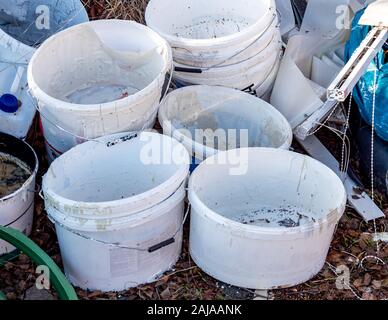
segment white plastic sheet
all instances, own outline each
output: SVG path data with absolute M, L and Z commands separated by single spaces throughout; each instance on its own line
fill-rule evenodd
M 294 28 L 296 27 L 294 13 L 293 14 L 293 9 L 291 4 L 291 0 L 276 0 L 276 6 L 280 16 L 280 27 L 281 35 L 283 36 Z
M 316 0 L 309 1 L 300 32 L 289 39 L 287 47 L 270 100 L 271 104 L 286 116 L 293 128 L 299 125 L 325 102 L 325 97 L 319 94 L 317 88 L 321 87 L 326 88 L 342 68 L 339 60 L 343 54 L 343 48 L 349 33 L 348 27 L 354 14 L 353 8 L 362 8 L 364 0 L 351 0 Z M 317 83 L 313 84 L 310 80 Z

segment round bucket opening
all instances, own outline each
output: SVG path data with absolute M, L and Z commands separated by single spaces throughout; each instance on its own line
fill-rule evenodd
M 147 24 L 162 34 L 178 38 L 191 39 L 216 39 L 221 38 L 242 32 L 252 26 L 263 18 L 269 11 L 271 4 L 271 0 L 264 0 L 260 1 L 256 0 L 229 1 L 205 0 L 167 0 L 159 1 L 151 0 L 147 8 L 146 15 Z M 180 13 L 173 16 L 174 12 Z
M 48 40 L 37 50 L 30 63 L 29 82 L 31 87 L 37 87 L 45 94 L 54 98 L 71 104 L 86 105 L 98 105 L 124 99 L 146 88 L 164 72 L 169 66 L 169 51 L 166 42 L 148 28 L 134 22 L 117 20 L 102 20 L 83 24 L 70 28 L 55 35 Z
M 88 142 L 77 146 L 60 157 L 53 162 L 43 180 L 43 188 L 46 198 L 52 198 L 59 202 L 65 207 L 73 206 L 79 210 L 89 211 L 94 215 L 93 208 L 110 208 L 105 213 L 109 215 L 121 204 L 128 205 L 124 212 L 118 209 L 118 213 L 122 214 L 148 208 L 160 202 L 177 190 L 187 176 L 189 159 L 187 152 L 177 141 L 166 136 L 148 132 L 144 132 L 136 136 L 128 136 L 124 134 L 110 136 L 99 139 L 100 143 Z M 124 141 L 108 147 L 108 142 L 116 141 L 116 137 L 124 137 Z
M 38 161 L 34 150 L 25 142 L 5 133 L 0 133 L 0 199 L 3 200 L 12 197 L 21 190 L 23 186 L 29 183 L 32 178 L 33 180 L 38 168 Z
M 324 165 L 310 157 L 284 150 L 259 148 L 241 149 L 241 153 L 233 159 L 233 164 L 228 164 L 228 152 L 220 153 L 214 157 L 208 159 L 199 166 L 193 174 L 190 183 L 190 194 L 195 203 L 200 203 L 213 213 L 213 218 L 230 220 L 243 226 L 251 227 L 257 230 L 282 233 L 284 228 L 304 228 L 322 223 L 328 219 L 339 219 L 339 208 L 343 208 L 346 200 L 346 196 L 343 184 L 336 174 Z M 230 169 L 239 166 L 244 174 L 239 175 L 230 175 Z M 241 160 L 237 165 L 237 159 Z M 222 185 L 222 190 L 218 187 Z
M 201 148 L 208 148 L 208 156 L 214 154 L 216 149 L 221 151 L 243 147 L 267 147 L 288 149 L 292 141 L 292 130 L 286 119 L 273 107 L 265 101 L 246 93 L 229 88 L 206 86 L 191 86 L 176 90 L 169 94 L 161 105 L 159 112 L 159 120 L 166 134 L 171 134 L 186 145 L 190 151 L 199 152 Z

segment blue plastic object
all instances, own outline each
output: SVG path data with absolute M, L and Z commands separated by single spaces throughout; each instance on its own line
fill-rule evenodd
M 377 85 L 375 111 L 375 130 L 378 136 L 382 138 L 383 140 L 388 141 L 388 64 L 385 58 L 385 51 L 388 50 L 388 45 L 386 42 L 383 48 L 377 55 L 376 58 L 372 61 L 367 70 L 358 83 L 353 92 L 353 96 L 359 108 L 362 117 L 370 126 L 372 123 L 372 117 L 374 86 L 375 72 L 377 72 Z M 365 10 L 365 8 L 357 13 L 353 21 L 352 29 L 350 37 L 345 49 L 345 59 L 348 61 L 354 52 L 365 38 L 371 29 L 370 26 L 359 25 L 359 21 Z
M 8 113 L 13 113 L 17 111 L 19 106 L 19 104 L 18 100 L 14 95 L 10 94 L 5 94 L 0 97 L 0 109 L 5 112 Z

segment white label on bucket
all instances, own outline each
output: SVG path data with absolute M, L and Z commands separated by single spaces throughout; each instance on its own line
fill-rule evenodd
M 113 278 L 119 277 L 123 277 L 138 270 L 138 258 L 137 251 L 133 250 L 129 250 L 120 248 L 111 248 L 110 251 L 110 273 Z

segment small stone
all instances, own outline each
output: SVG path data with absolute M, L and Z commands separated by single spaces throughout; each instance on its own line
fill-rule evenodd
M 361 287 L 363 284 L 363 280 L 359 278 L 360 279 L 356 279 L 353 283 L 353 285 L 357 288 Z
M 369 286 L 371 284 L 372 278 L 370 274 L 368 273 L 367 272 L 364 276 L 363 283 L 365 286 Z
M 44 289 L 41 290 L 36 287 L 37 286 L 33 286 L 26 290 L 24 300 L 54 300 L 54 296 L 48 291 Z
M 381 289 L 382 285 L 382 281 L 377 280 L 373 280 L 372 283 L 373 288 L 377 290 Z
M 373 243 L 372 236 L 370 233 L 362 233 L 359 239 L 359 246 L 364 250 L 368 249 Z
M 170 288 L 167 288 L 160 294 L 161 298 L 166 299 L 170 298 L 171 297 L 171 293 L 169 289 Z
M 373 294 L 365 292 L 365 293 L 362 294 L 362 299 L 365 300 L 377 300 L 376 296 L 373 295 Z
M 7 300 L 16 300 L 17 298 L 16 294 L 12 292 L 8 293 L 6 295 Z

